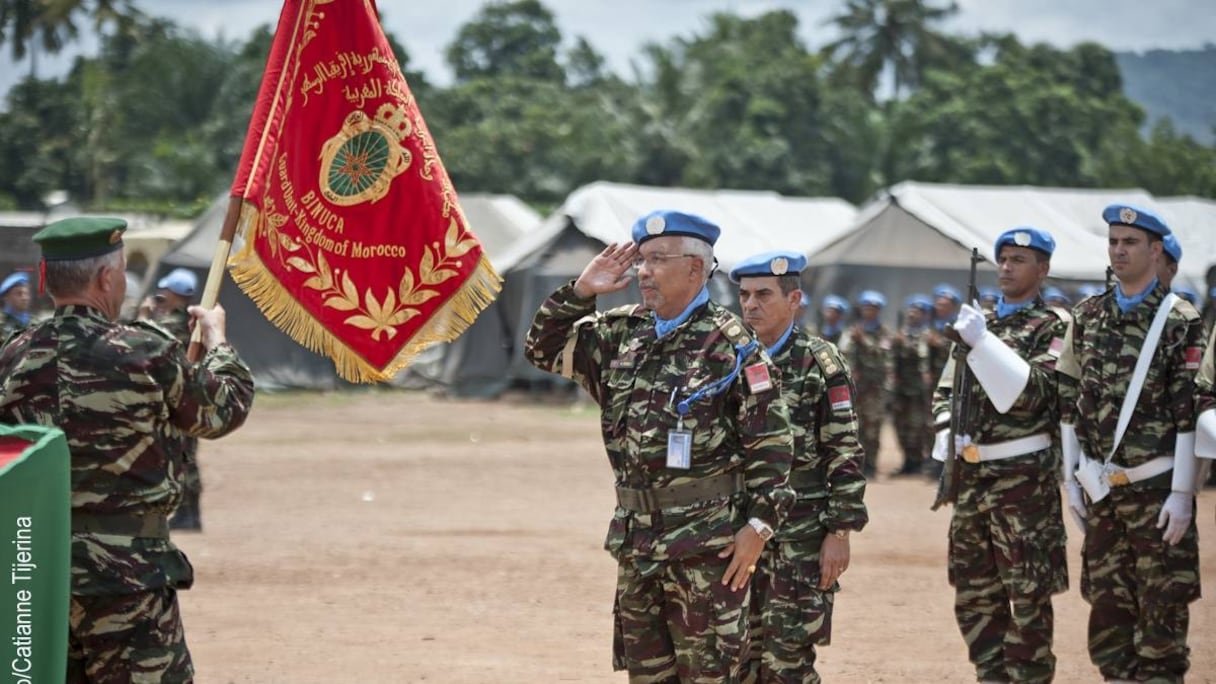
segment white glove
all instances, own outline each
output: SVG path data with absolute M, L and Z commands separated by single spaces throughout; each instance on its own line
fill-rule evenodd
M 947 460 L 948 454 L 949 428 L 940 430 L 936 433 L 935 440 L 931 454 L 932 458 L 943 463 Z
M 1159 515 L 1157 529 L 1165 528 L 1162 540 L 1171 545 L 1176 545 L 1182 538 L 1186 532 L 1192 519 L 1193 511 L 1193 497 L 1191 493 L 1171 492 L 1168 496 Z
M 975 346 L 986 330 L 986 324 L 984 312 L 970 304 L 963 304 L 953 325 L 955 330 L 964 341 L 970 346 Z
M 1066 487 L 1068 511 L 1083 536 L 1086 532 L 1086 524 L 1087 510 L 1084 499 L 1082 488 L 1078 482 L 1074 479 L 1066 483 Z

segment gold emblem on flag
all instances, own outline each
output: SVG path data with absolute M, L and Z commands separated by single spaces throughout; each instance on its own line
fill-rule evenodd
M 366 113 L 356 110 L 347 116 L 339 132 L 324 143 L 320 153 L 319 185 L 323 196 L 331 203 L 342 206 L 378 201 L 386 195 L 392 181 L 409 167 L 413 156 L 402 144 L 412 131 L 412 126 L 404 110 L 395 104 L 387 103 L 379 107 L 374 118 L 369 118 Z
M 665 220 L 660 216 L 652 216 L 645 221 L 645 230 L 650 235 L 659 235 L 663 233 L 665 229 Z
M 770 261 L 770 269 L 773 274 L 779 276 L 786 274 L 788 271 L 788 260 L 783 257 L 776 257 Z
M 1138 216 L 1137 212 L 1133 209 L 1129 207 L 1122 207 L 1119 212 L 1119 218 L 1121 223 L 1132 225 L 1137 220 Z

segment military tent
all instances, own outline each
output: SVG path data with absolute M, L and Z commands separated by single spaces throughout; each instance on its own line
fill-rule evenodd
M 1051 281 L 1069 291 L 1081 284 L 1102 282 L 1108 262 L 1106 243 L 1107 227 L 1100 216 L 1104 206 L 1121 201 L 1158 211 L 1179 234 L 1185 249 L 1180 279 L 1198 286 L 1216 253 L 1212 233 L 1216 220 L 1216 203 L 1203 200 L 1156 198 L 1141 189 L 1087 189 L 1014 186 L 972 186 L 905 182 L 890 187 L 862 208 L 852 229 L 828 246 L 812 252 L 806 281 L 814 295 L 838 293 L 852 300 L 863 289 L 876 289 L 887 295 L 889 302 L 898 302 L 912 292 L 929 292 L 937 283 L 948 282 L 962 289 L 967 283 L 968 254 L 974 246 L 985 259 L 978 280 L 980 285 L 995 285 L 992 247 L 999 234 L 1013 227 L 1029 225 L 1050 231 L 1058 244 L 1051 265 Z M 890 305 L 884 316 L 893 321 L 900 307 Z
M 853 224 L 857 209 L 847 202 L 836 198 L 789 197 L 768 191 L 712 190 L 648 187 L 598 181 L 575 190 L 538 230 L 524 237 L 503 259 L 512 266 L 507 273 L 502 302 L 514 308 L 515 326 L 509 374 L 512 379 L 528 381 L 552 380 L 552 376 L 532 368 L 522 356 L 523 339 L 536 311 L 551 291 L 578 276 L 589 261 L 608 243 L 630 241 L 630 229 L 637 218 L 656 209 L 675 209 L 701 215 L 721 226 L 722 234 L 714 250 L 720 266 L 711 283 L 711 293 L 715 300 L 731 306 L 735 300 L 734 289 L 725 274 L 745 257 L 764 250 L 787 249 L 810 254 L 840 237 Z M 635 284 L 619 293 L 599 299 L 600 310 L 641 300 Z

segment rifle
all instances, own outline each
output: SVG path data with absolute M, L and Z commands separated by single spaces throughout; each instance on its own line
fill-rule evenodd
M 943 466 L 936 495 L 930 510 L 936 510 L 945 503 L 956 504 L 959 486 L 960 470 L 957 466 L 958 457 L 955 437 L 966 432 L 966 415 L 972 403 L 972 392 L 973 378 L 967 371 L 965 345 L 952 327 L 948 326 L 944 334 L 954 342 L 951 354 L 953 365 L 950 423 L 948 435 L 947 458 Z M 964 301 L 969 303 L 978 300 L 978 291 L 976 283 L 977 264 L 982 259 L 977 248 L 973 248 L 970 258 L 970 269 L 967 293 Z
M 1112 285 L 1114 272 L 1112 267 L 1108 265 L 1105 272 L 1105 289 L 1108 290 L 1110 289 Z

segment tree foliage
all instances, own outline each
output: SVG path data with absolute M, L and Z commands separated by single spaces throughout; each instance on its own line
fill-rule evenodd
M 844 0 L 833 20 L 842 38 L 820 52 L 801 43 L 795 14 L 781 10 L 747 18 L 723 12 L 709 16 L 700 31 L 643 45 L 628 81 L 613 73 L 590 40 L 563 37 L 550 10 L 538 0 L 491 1 L 457 32 L 445 53 L 456 79 L 448 86 L 436 86 L 410 67 L 407 49 L 389 38 L 456 185 L 463 192 L 512 193 L 542 208 L 553 207 L 578 186 L 598 180 L 697 187 L 771 190 L 792 195 L 829 195 L 862 203 L 879 187 L 907 179 L 961 183 L 1142 187 L 1156 194 L 1216 197 L 1216 150 L 1168 120 L 1151 121 L 1126 95 L 1120 64 L 1104 46 L 1088 43 L 1066 49 L 1021 43 L 1011 35 L 959 37 L 937 30 L 956 5 L 917 0 Z M 107 27 L 99 56 L 80 59 L 63 79 L 27 78 L 9 92 L 0 119 L 0 207 L 39 208 L 47 193 L 60 189 L 91 208 L 149 206 L 190 210 L 221 191 L 232 178 L 272 37 L 269 25 L 256 28 L 243 41 L 208 40 L 169 23 L 136 14 L 127 0 L 0 0 L 0 43 L 13 50 L 64 45 L 83 16 Z M 887 82 L 895 97 L 875 97 Z

